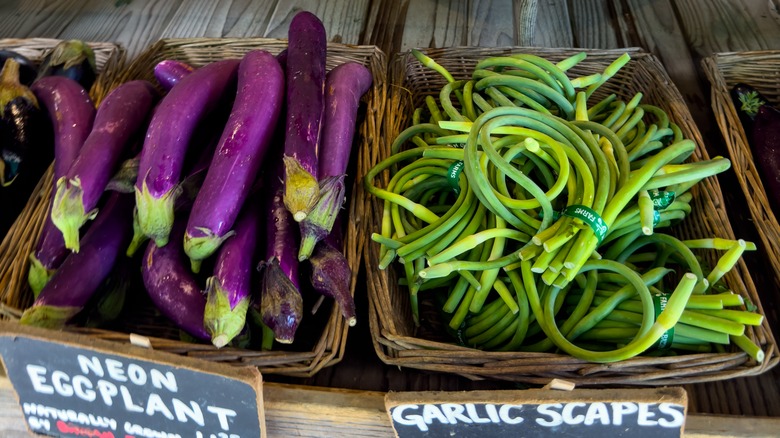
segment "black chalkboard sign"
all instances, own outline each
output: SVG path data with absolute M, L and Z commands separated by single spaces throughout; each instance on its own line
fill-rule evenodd
M 557 391 L 551 390 L 448 392 L 390 393 L 386 396 L 386 406 L 396 434 L 399 438 L 504 437 L 609 437 L 660 438 L 681 437 L 684 424 L 687 401 L 684 391 L 679 388 L 661 388 L 663 389 L 595 390 Z
M 80 343 L 62 342 L 68 335 L 46 331 L 57 336 L 56 340 L 16 333 L 0 333 L 0 353 L 29 428 L 39 434 L 63 437 L 136 438 L 156 437 L 167 438 L 252 438 L 264 436 L 261 380 L 258 371 L 208 364 L 205 371 L 192 359 L 126 346 L 123 353 Z M 3 323 L 0 327 L 8 329 L 10 323 Z M 217 368 L 223 368 L 225 372 L 213 372 Z

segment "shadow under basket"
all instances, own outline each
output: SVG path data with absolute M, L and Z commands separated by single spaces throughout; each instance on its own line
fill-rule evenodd
M 331 299 L 326 299 L 313 315 L 318 296 L 304 295 L 304 317 L 293 344 L 284 346 L 276 342 L 272 350 L 228 346 L 218 349 L 211 344 L 182 337 L 181 332 L 155 309 L 143 288 L 142 282 L 138 281 L 131 286 L 132 301 L 119 319 L 104 327 L 90 328 L 75 324 L 67 326 L 65 330 L 104 340 L 130 344 L 130 334 L 148 337 L 152 349 L 231 365 L 257 367 L 261 372 L 298 377 L 310 377 L 323 368 L 337 363 L 343 358 L 349 325 Z M 28 256 L 34 247 L 44 221 L 51 191 L 52 169 L 48 170 L 32 198 L 4 240 L 0 257 L 0 294 L 3 316 L 17 320 L 23 311 L 32 304 L 32 293 L 27 282 Z M 200 38 L 196 39 L 164 39 L 150 46 L 126 67 L 112 77 L 104 93 L 127 81 L 141 79 L 157 84 L 153 74 L 153 67 L 162 60 L 170 59 L 182 61 L 195 67 L 223 59 L 236 59 L 253 50 L 265 50 L 275 55 L 287 48 L 287 40 L 260 38 Z M 384 54 L 374 46 L 353 46 L 328 43 L 327 70 L 346 62 L 355 62 L 365 65 L 373 75 L 373 85 L 363 97 L 353 145 L 354 149 L 375 148 L 379 139 L 378 130 L 385 99 L 386 62 Z M 348 194 L 343 212 L 349 219 L 345 225 L 343 250 L 352 271 L 351 290 L 353 296 L 365 239 L 357 231 L 364 216 L 363 205 L 355 202 L 354 178 L 347 178 Z M 351 164 L 347 175 L 354 175 L 357 164 Z M 358 161 L 355 152 L 352 162 Z
M 404 275 L 397 260 L 384 269 L 378 268 L 382 260 L 378 243 L 369 240 L 365 255 L 369 300 L 369 313 L 373 342 L 380 359 L 387 364 L 417 369 L 458 374 L 475 380 L 489 379 L 537 385 L 544 385 L 557 378 L 573 382 L 579 386 L 628 385 L 679 385 L 728 379 L 761 374 L 778 364 L 777 346 L 765 317 L 759 326 L 745 328 L 745 335 L 763 350 L 765 357 L 760 363 L 735 346 L 706 353 L 679 353 L 672 355 L 642 355 L 612 363 L 594 363 L 556 352 L 485 351 L 463 345 L 443 329 L 448 325 L 441 311 L 441 306 L 427 290 L 418 292 L 420 324 L 416 326 L 410 307 L 409 289 L 398 281 Z M 626 103 L 639 92 L 643 95 L 641 102 L 660 107 L 680 129 L 684 137 L 695 141 L 696 148 L 689 161 L 709 160 L 701 136 L 683 99 L 656 57 L 637 48 L 613 50 L 551 49 L 524 47 L 496 48 L 459 47 L 421 50 L 450 72 L 455 80 L 470 79 L 475 64 L 486 57 L 520 53 L 536 55 L 557 62 L 583 51 L 588 56 L 567 72 L 570 77 L 579 77 L 601 72 L 619 56 L 627 52 L 632 59 L 591 96 L 590 105 L 613 93 Z M 425 106 L 425 96 L 439 97 L 439 92 L 446 82 L 442 75 L 423 65 L 410 53 L 398 55 L 391 65 L 389 77 L 390 98 L 386 112 L 381 151 L 364 150 L 360 171 L 361 177 L 390 155 L 391 144 L 401 131 L 411 125 L 415 108 Z M 725 210 L 720 186 L 716 177 L 708 177 L 692 189 L 691 211 L 682 221 L 662 231 L 681 239 L 697 239 L 715 237 L 736 240 Z M 722 279 L 728 288 L 756 306 L 756 313 L 764 314 L 754 283 L 744 261 L 740 260 Z M 383 201 L 361 190 L 360 195 L 371 204 L 367 234 L 380 231 L 383 213 Z M 719 251 L 696 251 L 696 255 L 713 267 Z M 377 177 L 376 186 L 385 187 L 388 181 L 386 171 Z

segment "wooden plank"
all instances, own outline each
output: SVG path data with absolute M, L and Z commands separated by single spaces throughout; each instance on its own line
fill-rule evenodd
M 573 39 L 573 43 L 575 47 L 606 49 L 625 47 L 624 40 L 616 31 L 617 20 L 612 19 L 613 13 L 608 0 L 583 0 L 570 3 L 571 11 Z
M 534 45 L 544 47 L 559 48 L 563 47 L 567 48 L 574 47 L 574 38 L 568 9 L 566 0 L 539 0 L 536 28 L 533 43 Z
M 37 37 L 58 38 L 63 30 L 77 17 L 81 14 L 85 2 L 78 0 L 66 0 L 54 2 L 43 0 L 18 0 L 0 2 L 0 37 L 11 37 L 18 38 Z M 114 2 L 104 2 L 112 4 Z
M 128 60 L 134 57 L 160 38 L 163 30 L 181 3 L 181 0 L 164 1 L 142 0 L 133 0 L 117 7 L 114 1 L 98 0 L 87 0 L 80 12 L 62 31 L 58 36 L 64 39 L 81 39 L 95 41 L 117 42 L 126 48 Z
M 266 28 L 262 36 L 273 38 L 281 38 L 286 39 L 290 21 L 295 14 L 302 10 L 310 11 L 316 15 L 323 21 L 329 41 L 350 44 L 360 44 L 360 35 L 363 30 L 369 5 L 369 0 L 331 0 L 327 1 L 311 0 L 297 0 L 295 1 L 277 1 Z

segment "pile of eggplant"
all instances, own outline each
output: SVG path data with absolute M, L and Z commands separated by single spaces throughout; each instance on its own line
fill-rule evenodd
M 361 63 L 346 62 L 326 72 L 327 41 L 323 23 L 312 13 L 298 12 L 290 24 L 287 49 L 276 56 L 258 48 L 237 59 L 226 59 L 195 67 L 179 60 L 164 60 L 153 67 L 156 81 L 132 80 L 115 87 L 95 109 L 75 81 L 60 78 L 37 82 L 32 86 L 52 120 L 57 156 L 50 212 L 35 251 L 30 256 L 29 283 L 35 295 L 34 303 L 22 314 L 21 323 L 56 328 L 82 321 L 111 321 L 136 291 L 121 279 L 138 272 L 149 302 L 190 339 L 209 341 L 217 347 L 240 345 L 248 333 L 261 333 L 261 348 L 292 343 L 304 316 L 304 297 L 332 298 L 349 324 L 355 324 L 355 310 L 350 288 L 352 272 L 341 250 L 346 196 L 345 179 L 362 97 L 372 84 L 372 73 Z
M 3 207 L 0 216 L 0 236 L 4 236 L 29 199 L 32 192 L 54 157 L 51 125 L 45 115 L 38 98 L 30 87 L 37 80 L 53 76 L 70 78 L 88 90 L 96 78 L 96 67 L 94 51 L 86 44 L 78 39 L 61 42 L 45 53 L 41 60 L 33 60 L 14 50 L 0 50 L 0 146 L 0 203 Z

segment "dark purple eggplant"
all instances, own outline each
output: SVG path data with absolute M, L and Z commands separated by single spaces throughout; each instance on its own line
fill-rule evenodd
M 97 77 L 97 68 L 95 56 L 93 49 L 86 43 L 80 40 L 67 40 L 60 42 L 52 49 L 44 55 L 38 73 L 38 78 L 49 76 L 61 76 L 70 78 L 82 85 L 85 89 L 89 90 Z
M 19 65 L 19 81 L 24 85 L 29 86 L 33 83 L 37 76 L 38 66 L 36 63 L 25 56 L 15 51 L 6 49 L 4 50 L 0 50 L 0 65 L 4 65 L 5 61 L 10 58 L 15 60 Z
M 2 137 L 0 145 L 0 155 L 2 159 L 0 173 L 0 185 L 9 186 L 20 173 L 27 172 L 36 172 L 38 179 L 50 162 L 53 154 L 52 149 L 41 143 L 38 136 L 43 128 L 47 126 L 44 116 L 37 99 L 31 90 L 19 82 L 19 65 L 14 59 L 8 59 L 3 66 L 0 76 L 0 133 Z
M 177 219 L 171 231 L 171 240 L 164 246 L 157 246 L 154 241 L 149 241 L 142 261 L 142 276 L 144 284 L 150 298 L 159 311 L 173 322 L 181 329 L 197 339 L 208 340 L 210 336 L 204 325 L 204 313 L 206 302 L 206 297 L 189 268 L 188 260 L 183 251 L 181 243 L 186 225 L 186 221 Z
M 263 50 L 255 50 L 246 54 L 241 61 L 238 71 L 238 88 L 234 104 L 204 181 L 189 216 L 187 230 L 184 237 L 184 249 L 192 261 L 193 271 L 197 272 L 201 261 L 211 256 L 230 234 L 234 223 L 256 178 L 274 134 L 284 98 L 284 73 L 273 55 Z
M 92 129 L 73 164 L 65 175 L 58 179 L 56 192 L 51 211 L 51 219 L 62 233 L 67 248 L 75 251 L 79 250 L 79 230 L 94 214 L 94 209 L 101 197 L 134 135 L 144 130 L 149 115 L 157 96 L 152 84 L 143 80 L 133 80 L 122 84 L 110 92 L 98 107 Z
M 325 29 L 318 17 L 308 11 L 300 11 L 293 17 L 288 30 L 288 43 L 286 65 L 286 131 L 284 147 L 285 185 L 284 202 L 296 221 L 303 220 L 316 203 L 319 196 L 318 169 L 318 151 L 324 113 L 324 97 L 326 70 L 325 66 L 327 45 Z
M 295 334 L 303 316 L 303 300 L 299 287 L 299 263 L 297 257 L 297 250 L 299 243 L 298 226 L 284 204 L 284 186 L 282 180 L 282 167 L 278 164 L 279 160 L 274 160 L 274 166 L 270 166 L 269 185 L 264 211 L 268 214 L 265 253 L 260 265 L 262 280 L 259 299 L 254 300 L 259 304 L 259 312 L 263 323 L 273 331 L 276 341 L 285 344 L 293 343 Z
M 246 317 L 251 299 L 252 279 L 258 237 L 260 233 L 261 217 L 259 203 L 250 198 L 242 210 L 235 224 L 234 235 L 226 240 L 218 250 L 213 275 L 208 278 L 206 285 L 207 300 L 204 319 L 204 323 L 211 336 L 212 343 L 219 348 L 231 342 L 242 330 L 246 324 Z
M 72 318 L 81 311 L 90 300 L 112 270 L 118 258 L 123 257 L 122 252 L 132 235 L 132 214 L 133 196 L 114 192 L 109 198 L 92 225 L 81 240 L 81 252 L 71 253 L 41 291 L 31 307 L 24 311 L 20 323 L 51 328 L 61 328 Z
M 74 161 L 91 130 L 95 115 L 95 106 L 88 94 L 80 84 L 68 78 L 52 76 L 40 79 L 32 85 L 31 89 L 38 99 L 43 110 L 47 113 L 52 125 L 54 141 L 54 159 L 52 201 L 56 190 L 56 181 L 66 173 Z M 66 247 L 61 233 L 52 222 L 48 213 L 35 250 L 30 256 L 31 264 L 27 279 L 36 297 L 56 269 L 62 263 L 69 252 Z
M 760 176 L 774 210 L 780 213 L 780 110 L 772 105 L 758 90 L 747 84 L 737 84 L 731 90 L 735 105 L 742 121 Z

